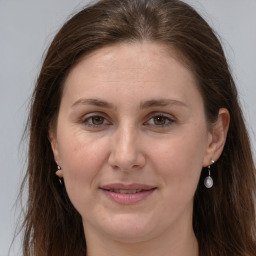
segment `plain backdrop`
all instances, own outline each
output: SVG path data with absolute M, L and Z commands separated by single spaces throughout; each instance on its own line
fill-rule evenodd
M 82 8 L 89 1 L 73 0 L 0 0 L 0 132 L 0 162 L 1 166 L 0 189 L 0 256 L 7 256 L 8 250 L 12 240 L 18 216 L 21 210 L 15 203 L 21 181 L 25 171 L 26 153 L 26 145 L 20 143 L 26 120 L 31 92 L 40 68 L 43 54 L 54 35 L 71 14 Z M 247 122 L 255 157 L 256 139 L 256 57 L 256 0 L 186 0 L 191 4 L 204 16 L 211 26 L 213 26 L 220 36 L 239 90 L 240 100 L 243 107 Z M 18 236 L 10 255 L 23 255 L 19 249 L 20 240 Z

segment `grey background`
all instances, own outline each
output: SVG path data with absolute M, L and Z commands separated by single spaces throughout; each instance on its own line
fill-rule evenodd
M 18 216 L 21 211 L 20 207 L 15 205 L 15 200 L 17 196 L 21 180 L 24 174 L 26 157 L 24 144 L 20 147 L 20 142 L 26 119 L 31 92 L 42 61 L 42 55 L 60 26 L 70 14 L 76 12 L 89 1 L 73 0 L 46 0 L 42 1 L 30 0 L 0 0 L 0 128 L 0 162 L 1 166 L 0 187 L 0 256 L 6 256 L 12 239 Z M 255 101 L 256 89 L 256 0 L 187 0 L 201 13 L 220 35 L 239 90 L 241 103 L 244 109 L 255 156 L 256 140 L 256 105 Z M 22 255 L 19 249 L 20 242 L 19 237 L 9 255 Z

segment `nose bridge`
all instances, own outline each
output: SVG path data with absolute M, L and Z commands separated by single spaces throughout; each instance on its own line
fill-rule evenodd
M 117 136 L 115 141 L 116 145 L 119 150 L 120 153 L 124 153 L 131 156 L 134 155 L 134 154 L 136 150 L 136 131 L 135 127 L 131 126 L 123 126 L 119 128 L 117 132 Z
M 124 124 L 120 124 L 113 136 L 113 140 L 111 154 L 109 160 L 110 160 L 110 164 L 114 167 L 123 170 L 129 170 L 133 168 L 138 168 L 144 165 L 144 158 L 139 146 L 138 139 L 138 133 L 139 131 L 132 125 Z

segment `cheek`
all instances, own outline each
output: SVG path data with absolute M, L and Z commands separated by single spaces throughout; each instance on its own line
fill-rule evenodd
M 100 141 L 94 140 L 90 136 L 86 136 L 82 133 L 78 134 L 74 134 L 67 137 L 59 135 L 59 148 L 61 163 L 66 189 L 71 201 L 80 212 L 81 203 L 90 202 L 87 200 L 85 200 L 89 195 L 91 189 L 95 189 L 96 187 L 95 183 L 96 177 L 102 168 L 106 157 L 106 149 L 105 145 L 104 140 Z
M 92 172 L 95 169 L 97 169 L 97 165 L 100 165 L 101 162 L 99 158 L 104 158 L 104 140 L 97 139 L 96 137 L 91 135 L 84 131 L 79 128 L 74 127 L 74 129 L 70 128 L 65 130 L 65 129 L 60 130 L 58 137 L 58 142 L 59 147 L 58 147 L 60 158 L 62 165 L 64 174 L 73 173 L 71 174 L 75 176 L 84 173 L 84 174 Z
M 152 152 L 152 156 L 154 166 L 154 170 L 159 170 L 163 179 L 163 184 L 169 183 L 169 188 L 174 188 L 180 191 L 182 188 L 184 192 L 189 188 L 195 190 L 197 186 L 200 175 L 202 169 L 202 165 L 206 149 L 207 141 L 207 133 L 205 127 L 197 127 L 195 126 L 192 130 L 191 126 L 188 131 L 170 135 L 168 139 L 164 143 L 162 142 L 155 144 L 154 148 L 154 152 Z

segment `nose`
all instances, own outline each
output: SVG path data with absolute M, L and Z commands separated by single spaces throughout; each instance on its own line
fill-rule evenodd
M 116 170 L 128 171 L 141 169 L 145 164 L 146 160 L 144 155 L 142 151 L 142 146 L 140 142 L 140 136 L 138 132 L 135 127 L 129 127 L 121 128 L 116 130 L 112 138 L 112 146 L 108 161 L 112 168 Z

